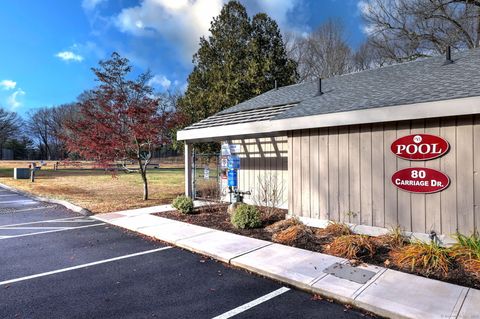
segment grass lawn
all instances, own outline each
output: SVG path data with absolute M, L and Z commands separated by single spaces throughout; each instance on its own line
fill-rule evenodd
M 13 170 L 8 163 L 0 163 L 0 183 L 8 185 L 37 195 L 59 199 L 63 199 L 90 210 L 95 213 L 101 213 L 170 203 L 172 199 L 184 191 L 184 168 L 172 168 L 150 169 L 148 172 L 150 200 L 142 201 L 143 185 L 140 175 L 136 173 L 127 174 L 120 172 L 115 176 L 102 170 L 72 169 L 66 169 L 55 171 L 47 169 L 42 169 L 36 173 L 36 179 L 33 184 L 28 180 L 13 180 Z M 26 167 L 24 164 L 17 167 Z

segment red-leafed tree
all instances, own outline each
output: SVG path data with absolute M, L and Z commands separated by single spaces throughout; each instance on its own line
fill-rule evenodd
M 76 153 L 87 159 L 91 159 L 103 164 L 119 161 L 132 160 L 136 162 L 144 185 L 143 199 L 148 200 L 147 167 L 151 160 L 153 151 L 169 142 L 169 130 L 172 124 L 174 113 L 169 104 L 160 97 L 154 96 L 152 88 L 148 85 L 148 81 L 151 77 L 149 73 L 140 74 L 134 81 L 127 78 L 133 69 L 127 59 L 114 52 L 108 60 L 99 61 L 99 68 L 92 68 L 99 84 L 96 88 L 83 94 L 79 99 L 76 116 L 65 123 L 66 131 L 64 138 L 69 151 Z

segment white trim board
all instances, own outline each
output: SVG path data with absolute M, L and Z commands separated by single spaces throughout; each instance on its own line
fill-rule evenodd
M 276 120 L 255 122 L 213 127 L 200 129 L 182 130 L 177 133 L 177 139 L 187 141 L 205 141 L 214 138 L 222 138 L 245 137 L 252 135 L 259 134 L 276 133 L 284 131 L 326 127 L 386 122 L 454 116 L 480 114 L 480 96 L 466 98 L 420 103 L 381 107 L 358 110 L 307 116 Z

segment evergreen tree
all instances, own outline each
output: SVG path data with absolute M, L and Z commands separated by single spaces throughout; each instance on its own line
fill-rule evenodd
M 277 24 L 274 20 L 264 13 L 259 13 L 252 18 L 252 29 L 251 40 L 249 44 L 248 77 L 252 85 L 251 92 L 256 95 L 260 94 L 274 88 L 275 79 L 279 87 L 295 83 L 298 77 L 296 70 L 297 66 L 295 62 L 287 57 L 285 46 Z
M 184 126 L 191 124 L 273 88 L 275 79 L 281 85 L 287 85 L 295 83 L 297 76 L 295 62 L 287 58 L 285 47 L 277 23 L 265 14 L 257 14 L 251 21 L 244 6 L 237 1 L 229 1 L 222 9 L 220 15 L 212 21 L 209 38 L 200 38 L 200 48 L 193 58 L 194 68 L 188 79 L 188 87 L 184 95 L 179 102 L 179 110 L 183 116 Z

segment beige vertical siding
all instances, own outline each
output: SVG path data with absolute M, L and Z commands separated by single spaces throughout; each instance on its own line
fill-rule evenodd
M 390 228 L 399 225 L 406 230 L 427 233 L 433 230 L 439 233 L 451 235 L 457 231 L 467 234 L 480 230 L 480 115 L 460 117 L 399 122 L 324 129 L 317 129 L 289 132 L 288 137 L 288 153 L 289 209 L 291 213 L 301 216 Z M 399 137 L 416 133 L 427 133 L 441 136 L 450 143 L 450 151 L 442 157 L 434 160 L 413 162 L 397 158 L 390 150 L 390 144 Z M 399 169 L 416 166 L 434 168 L 442 171 L 450 177 L 451 185 L 444 191 L 432 194 L 414 194 L 397 189 L 391 182 L 391 175 Z
M 289 174 L 287 173 L 288 167 L 288 141 L 287 136 L 279 137 L 266 137 L 228 141 L 233 144 L 237 144 L 241 145 L 241 153 L 237 154 L 241 157 L 241 166 L 238 177 L 240 191 L 251 191 L 253 195 L 245 197 L 245 202 L 255 204 L 255 198 L 258 194 L 259 188 L 259 179 L 263 181 L 276 181 L 277 189 L 281 191 L 282 198 L 281 203 L 282 208 L 288 208 L 288 194 L 289 190 L 288 183 Z M 307 141 L 310 136 L 306 135 Z M 307 149 L 308 142 L 304 148 Z M 296 175 L 299 172 L 295 171 Z

